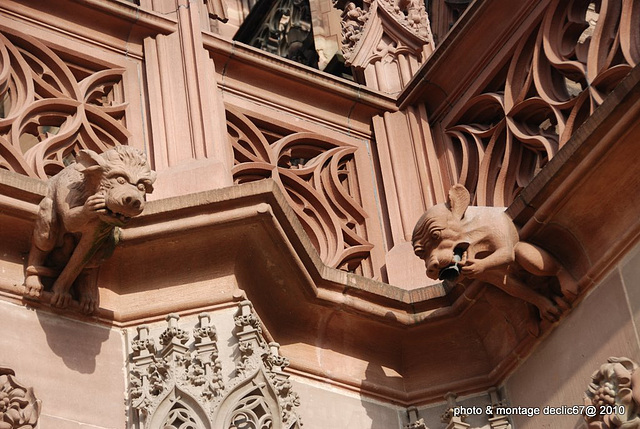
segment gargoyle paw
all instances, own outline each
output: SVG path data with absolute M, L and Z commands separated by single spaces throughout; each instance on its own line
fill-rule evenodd
M 40 296 L 43 286 L 38 276 L 36 275 L 27 275 L 24 282 L 25 289 L 25 295 L 27 296 L 36 298 Z
M 71 302 L 72 298 L 70 292 L 55 292 L 54 290 L 51 300 L 51 306 L 59 308 L 66 308 Z
M 480 275 L 485 271 L 485 265 L 477 259 L 466 259 L 465 264 L 461 268 L 461 272 L 465 275 L 470 278 L 475 278 Z M 462 265 L 462 260 L 461 263 Z
M 542 318 L 550 322 L 554 322 L 558 320 L 562 313 L 561 309 L 555 305 L 549 300 L 545 298 L 544 302 L 538 306 L 539 311 Z
M 94 214 L 102 213 L 106 212 L 106 200 L 104 195 L 100 193 L 89 196 L 84 204 L 84 210 L 89 214 Z
M 98 300 L 91 296 L 81 296 L 80 299 L 80 305 L 81 311 L 85 314 L 91 314 L 97 309 L 98 305 Z
M 563 296 L 569 303 L 573 302 L 577 298 L 578 292 L 578 284 L 576 281 L 567 271 L 563 269 L 558 272 L 557 276 L 560 283 L 561 288 L 561 292 Z
M 561 311 L 561 312 L 565 312 L 571 308 L 571 301 L 569 301 L 564 297 L 556 296 L 555 295 L 554 300 L 557 306 Z

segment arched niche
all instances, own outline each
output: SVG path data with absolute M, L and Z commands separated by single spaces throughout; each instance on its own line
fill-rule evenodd
M 156 409 L 146 429 L 212 429 L 206 413 L 195 399 L 185 392 L 175 387 L 163 400 Z
M 285 426 L 282 422 L 281 412 L 278 404 L 277 395 L 270 383 L 264 369 L 260 368 L 233 388 L 223 399 L 213 421 L 213 426 L 217 429 L 237 429 L 241 428 L 264 429 L 289 429 L 294 426 Z

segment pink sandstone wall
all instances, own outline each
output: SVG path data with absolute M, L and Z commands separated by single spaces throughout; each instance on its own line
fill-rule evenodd
M 640 359 L 640 342 L 638 336 L 637 325 L 640 319 L 640 246 L 636 246 L 590 293 L 578 307 L 564 320 L 520 367 L 513 373 L 505 383 L 509 405 L 533 407 L 582 405 L 584 393 L 594 372 L 612 356 L 627 357 L 636 362 Z M 563 428 L 586 427 L 581 416 L 541 416 L 535 417 L 513 416 L 512 421 L 517 429 Z
M 33 387 L 37 398 L 43 402 L 38 428 L 47 429 L 81 429 L 125 428 L 126 410 L 124 398 L 125 384 L 123 336 L 120 330 L 80 322 L 0 300 L 0 364 L 14 370 L 17 378 L 23 385 Z

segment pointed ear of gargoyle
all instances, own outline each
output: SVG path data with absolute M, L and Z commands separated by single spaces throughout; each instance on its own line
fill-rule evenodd
M 450 188 L 448 196 L 450 209 L 455 218 L 462 219 L 470 202 L 470 194 L 464 186 L 460 184 L 456 184 Z
M 91 174 L 98 173 L 103 171 L 105 166 L 105 162 L 104 158 L 95 152 L 91 150 L 87 149 L 83 149 L 79 151 L 76 160 L 79 166 L 79 170 L 86 175 Z

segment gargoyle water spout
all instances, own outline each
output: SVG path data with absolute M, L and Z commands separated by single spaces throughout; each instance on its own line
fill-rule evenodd
M 466 278 L 476 279 L 495 285 L 509 294 L 535 305 L 543 318 L 552 321 L 557 320 L 561 314 L 561 308 L 566 306 L 575 299 L 578 290 L 576 281 L 554 257 L 544 250 L 532 244 L 520 241 L 516 227 L 503 209 L 492 207 L 478 207 L 470 206 L 470 194 L 464 186 L 457 184 L 450 189 L 448 203 L 435 205 L 427 210 L 418 221 L 413 232 L 412 242 L 415 254 L 426 262 L 427 276 L 433 279 L 446 279 L 450 281 L 460 281 Z M 519 267 L 536 276 L 557 276 L 563 297 L 555 297 L 555 302 L 531 289 L 517 274 Z

